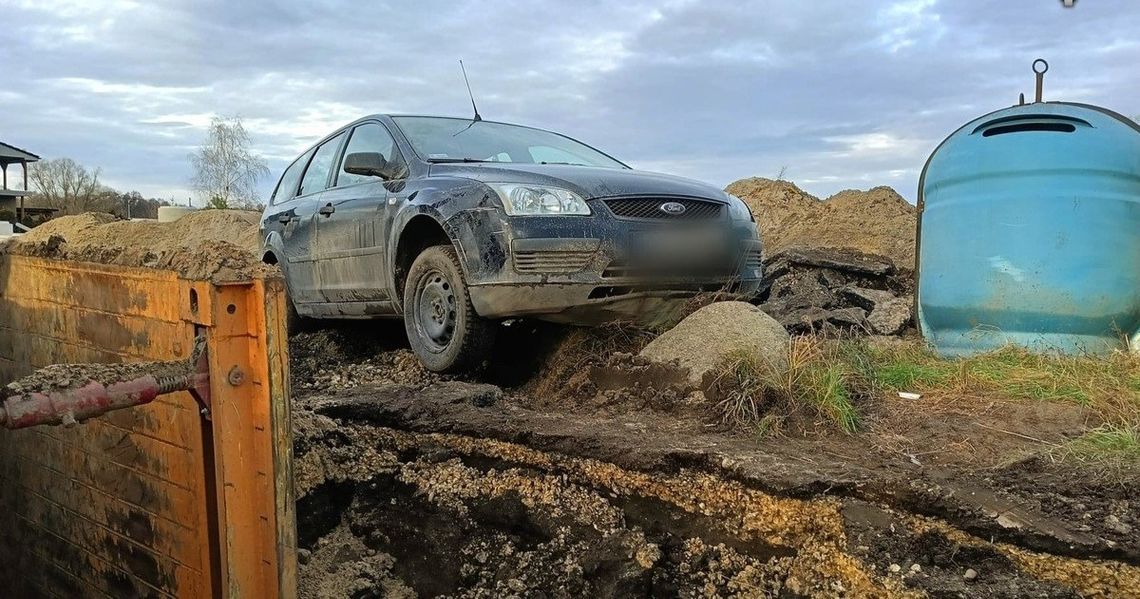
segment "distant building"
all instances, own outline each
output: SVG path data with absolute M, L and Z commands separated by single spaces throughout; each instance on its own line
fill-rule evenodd
M 40 157 L 14 146 L 0 142 L 0 172 L 2 172 L 2 181 L 0 181 L 0 212 L 9 211 L 15 214 L 17 222 L 21 222 L 34 213 L 54 212 L 54 209 L 24 207 L 24 197 L 31 193 L 28 189 L 28 164 L 39 161 Z M 15 177 L 17 173 L 9 173 L 9 165 L 20 164 L 23 183 L 20 189 L 13 188 L 15 181 L 9 182 L 9 176 Z

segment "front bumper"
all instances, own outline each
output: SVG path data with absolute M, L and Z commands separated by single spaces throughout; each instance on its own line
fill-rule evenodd
M 718 248 L 709 259 L 687 259 L 696 254 L 684 247 L 672 252 L 653 251 L 648 262 L 646 253 L 638 249 L 638 240 L 653 234 L 666 250 L 675 236 L 684 233 L 676 224 L 619 219 L 591 202 L 595 214 L 588 217 L 509 217 L 486 213 L 455 219 L 473 306 L 481 316 L 498 319 L 524 316 L 559 322 L 591 325 L 614 320 L 653 320 L 663 312 L 701 293 L 716 293 L 738 299 L 752 299 L 759 287 L 762 274 L 761 245 L 754 223 L 725 220 L 705 223 L 699 231 L 713 236 L 710 244 Z M 464 231 L 463 222 L 472 228 Z

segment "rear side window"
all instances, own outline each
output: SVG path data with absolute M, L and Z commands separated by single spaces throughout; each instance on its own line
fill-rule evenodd
M 344 157 L 356 152 L 373 152 L 381 154 L 387 162 L 403 161 L 393 138 L 385 127 L 376 123 L 364 123 L 353 130 L 344 154 Z M 335 186 L 340 187 L 358 183 L 379 181 L 378 177 L 348 173 L 343 170 L 343 157 Z
M 321 191 L 326 188 L 331 169 L 341 142 L 346 134 L 342 133 L 330 139 L 316 149 L 302 179 L 299 194 L 304 195 Z
M 310 150 L 295 161 L 287 168 L 278 184 L 271 199 L 271 204 L 278 204 L 291 200 L 296 194 L 302 173 L 307 163 L 313 152 Z

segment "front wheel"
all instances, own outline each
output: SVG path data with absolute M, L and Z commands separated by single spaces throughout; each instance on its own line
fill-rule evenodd
M 416 258 L 409 270 L 404 290 L 403 313 L 406 332 L 412 349 L 425 367 L 436 372 L 457 372 L 470 369 L 478 364 L 493 344 L 494 324 L 478 316 L 471 304 L 467 286 L 454 248 L 450 244 L 428 247 Z

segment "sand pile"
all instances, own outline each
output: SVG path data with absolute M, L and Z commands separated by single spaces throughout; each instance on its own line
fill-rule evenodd
M 162 223 L 155 220 L 122 221 L 109 214 L 89 213 L 57 218 L 35 228 L 30 232 L 7 242 L 0 250 L 8 253 L 77 261 L 172 270 L 189 278 L 223 280 L 240 280 L 268 272 L 257 254 L 259 248 L 258 213 L 233 210 L 201 210 L 187 215 L 174 222 Z
M 238 210 L 201 210 L 188 214 L 173 222 L 160 223 L 156 220 L 125 221 L 108 214 L 92 213 L 61 217 L 44 223 L 18 239 L 22 242 L 46 241 L 53 235 L 60 235 L 71 245 L 144 245 L 156 251 L 185 247 L 196 247 L 214 242 L 226 242 L 254 252 L 259 248 L 258 213 Z
M 794 183 L 760 178 L 751 178 L 734 182 L 725 189 L 744 200 L 755 214 L 765 245 L 766 254 L 771 255 L 787 248 L 801 246 L 817 248 L 845 248 L 887 257 L 899 268 L 914 269 L 916 210 L 891 188 L 882 186 L 865 191 L 851 190 L 842 191 L 822 201 L 798 188 Z

